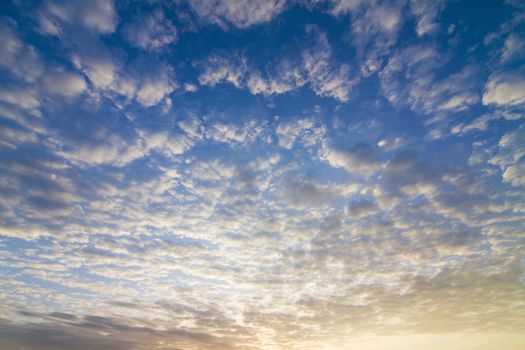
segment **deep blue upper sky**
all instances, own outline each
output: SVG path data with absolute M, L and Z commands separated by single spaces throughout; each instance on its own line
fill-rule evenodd
M 525 7 L 521 1 L 339 0 L 38 1 L 7 0 L 0 7 L 0 348 L 14 349 L 280 349 L 365 349 L 361 342 L 387 335 L 406 336 L 425 334 L 505 334 L 522 337 L 509 340 L 509 348 L 524 341 L 525 121 Z M 462 349 L 490 343 L 473 337 Z

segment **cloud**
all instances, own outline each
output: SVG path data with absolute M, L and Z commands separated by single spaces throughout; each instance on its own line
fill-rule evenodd
M 299 119 L 286 121 L 281 121 L 278 125 L 275 131 L 278 138 L 278 145 L 286 149 L 292 149 L 298 143 L 306 147 L 311 147 L 316 145 L 320 145 L 324 138 L 326 130 L 322 125 L 316 125 L 314 120 L 308 118 Z
M 153 67 L 151 63 L 144 59 L 138 59 L 131 62 L 127 65 L 117 60 L 102 48 L 100 52 L 92 52 L 79 55 L 73 55 L 73 62 L 78 69 L 84 72 L 95 89 L 103 96 L 113 99 L 115 95 L 126 99 L 126 103 L 136 101 L 146 108 L 156 106 L 166 99 L 178 87 L 174 75 L 174 71 L 171 66 L 157 61 Z
M 0 90 L 0 101 L 15 105 L 23 109 L 34 110 L 40 106 L 40 102 L 38 97 L 35 91 L 26 89 L 22 90 L 17 88 L 13 89 L 4 89 Z
M 72 151 L 60 153 L 65 158 L 80 165 L 83 164 L 93 166 L 107 164 L 120 167 L 124 166 L 136 160 L 146 156 L 150 152 L 154 150 L 162 151 L 166 148 L 171 149 L 169 142 L 169 137 L 167 133 L 141 133 L 139 130 L 139 135 L 131 139 L 126 140 L 116 135 L 110 136 L 101 140 L 96 140 L 96 144 L 74 145 Z
M 455 126 L 451 129 L 451 133 L 460 135 L 464 135 L 468 133 L 476 130 L 483 131 L 487 130 L 490 121 L 496 119 L 495 117 L 489 114 L 486 114 L 475 119 L 468 123 L 461 123 Z
M 523 57 L 525 50 L 525 40 L 515 33 L 510 33 L 506 39 L 503 46 L 501 56 L 502 61 L 506 62 L 521 58 Z
M 283 189 L 282 198 L 294 208 L 305 210 L 307 211 L 315 208 L 328 206 L 334 202 L 341 199 L 341 192 L 337 185 L 330 183 L 320 183 L 314 179 L 303 178 L 289 174 L 295 179 L 283 182 Z
M 112 58 L 108 57 L 108 55 L 99 55 L 101 56 L 91 55 L 82 57 L 74 54 L 72 60 L 76 67 L 84 72 L 96 89 L 97 88 L 103 89 L 110 88 L 115 81 L 116 81 L 119 68 L 118 64 L 114 62 Z
M 157 330 L 148 326 L 139 326 L 133 325 L 132 320 L 121 320 L 93 315 L 88 315 L 80 317 L 71 314 L 59 313 L 42 314 L 29 312 L 21 312 L 22 315 L 38 320 L 47 320 L 47 322 L 20 324 L 2 320 L 0 330 L 2 337 L 0 344 L 9 348 L 32 349 L 36 347 L 44 349 L 69 349 L 73 347 L 80 349 L 114 349 L 123 350 L 139 348 L 158 348 L 157 344 L 170 343 L 169 349 L 189 343 L 197 344 L 212 349 L 225 349 L 231 346 L 227 341 L 209 334 L 181 329 L 172 328 L 164 330 Z M 106 333 L 102 337 L 101 333 Z
M 331 12 L 335 15 L 350 13 L 358 20 L 353 26 L 353 30 L 358 33 L 368 33 L 376 31 L 392 32 L 397 29 L 401 21 L 400 6 L 393 4 L 391 5 L 385 2 L 381 2 L 375 1 L 369 2 L 358 0 L 339 0 L 333 1 L 334 6 Z M 358 19 L 357 13 L 365 16 L 366 20 Z
M 224 81 L 229 82 L 237 88 L 242 87 L 242 80 L 246 70 L 244 59 L 240 58 L 230 60 L 224 57 L 218 56 L 210 56 L 204 64 L 204 68 L 199 77 L 199 83 L 203 85 L 212 86 L 212 87 Z
M 378 146 L 385 149 L 390 150 L 395 149 L 401 147 L 404 143 L 405 142 L 404 138 L 400 137 L 397 137 L 392 140 L 393 139 L 383 139 L 378 142 L 377 145 Z
M 523 17 L 515 8 L 504 5 L 508 18 L 491 17 L 488 28 L 458 6 L 452 23 L 442 1 L 348 1 L 174 3 L 157 9 L 157 3 L 49 2 L 33 5 L 10 2 L 5 5 L 11 18 L 1 18 L 0 89 L 0 266 L 7 276 L 0 285 L 0 349 L 193 349 L 364 348 L 374 339 L 427 339 L 429 333 L 447 337 L 476 331 L 499 340 L 500 333 L 518 335 L 525 331 L 522 244 L 525 139 L 519 92 L 520 74 L 516 27 L 503 24 Z M 483 45 L 479 40 L 500 23 L 502 29 Z M 198 17 L 219 26 L 196 26 Z
M 176 85 L 170 80 L 168 71 L 164 71 L 164 73 L 156 77 L 148 79 L 142 82 L 137 92 L 136 98 L 139 103 L 146 107 L 151 107 L 156 105 L 161 102 L 164 98 L 174 91 Z
M 409 105 L 413 111 L 431 114 L 441 111 L 451 113 L 466 110 L 479 103 L 479 81 L 475 78 L 477 70 L 474 66 L 467 66 L 458 72 L 450 73 L 446 76 L 438 79 L 436 72 L 443 65 L 438 59 L 440 55 L 433 47 L 412 46 L 404 49 L 394 54 L 379 74 L 382 89 L 387 99 L 394 105 Z
M 467 92 L 468 93 L 463 93 L 453 96 L 444 102 L 440 104 L 437 108 L 439 110 L 462 110 L 467 108 L 471 105 L 475 104 L 479 99 L 479 98 L 476 94 Z
M 165 17 L 164 12 L 160 9 L 156 9 L 150 13 L 144 14 L 136 18 L 131 22 L 124 26 L 123 32 L 127 40 L 133 45 L 145 50 L 157 50 L 176 42 L 178 38 L 178 31 L 171 21 Z
M 198 89 L 197 85 L 196 85 L 192 83 L 185 83 L 184 86 L 184 90 L 188 92 L 196 92 Z
M 436 18 L 441 10 L 445 7 L 446 1 L 439 1 L 417 0 L 410 0 L 410 9 L 413 14 L 417 19 L 416 31 L 419 36 L 432 33 L 438 30 L 439 26 L 436 22 Z
M 337 15 L 347 13 L 353 10 L 354 10 L 363 4 L 366 3 L 364 0 L 338 0 L 336 1 L 332 1 L 333 5 L 332 12 Z
M 515 106 L 525 104 L 525 79 L 523 79 L 523 68 L 516 69 L 518 70 L 499 73 L 495 73 L 491 75 L 485 87 L 485 90 L 482 99 L 483 104 L 488 105 L 493 104 L 499 106 Z
M 201 64 L 203 68 L 198 80 L 202 85 L 213 86 L 226 81 L 238 88 L 248 89 L 252 94 L 262 94 L 267 96 L 286 93 L 297 89 L 307 84 L 318 96 L 330 97 L 342 102 L 347 102 L 352 88 L 357 84 L 357 79 L 352 76 L 350 66 L 346 64 L 339 64 L 334 58 L 326 34 L 321 32 L 316 27 L 308 27 L 307 31 L 311 42 L 311 47 L 302 51 L 300 62 L 295 63 L 286 59 L 279 61 L 265 77 L 260 71 L 252 67 L 244 56 L 221 56 L 213 55 Z
M 37 11 L 37 16 L 46 27 L 40 29 L 51 35 L 58 35 L 59 47 L 69 59 L 76 69 L 85 75 L 87 84 L 84 89 L 81 80 L 63 74 L 54 81 L 52 76 L 47 77 L 44 85 L 51 91 L 70 97 L 86 90 L 92 100 L 97 102 L 110 101 L 120 108 L 133 102 L 137 102 L 146 108 L 154 107 L 164 102 L 165 109 L 169 105 L 168 98 L 178 85 L 175 80 L 173 67 L 169 64 L 165 63 L 156 54 L 162 47 L 177 41 L 177 30 L 160 9 L 153 10 L 140 18 L 136 17 L 124 24 L 122 31 L 124 36 L 132 45 L 153 52 L 146 58 L 140 55 L 134 59 L 127 59 L 122 50 L 111 47 L 104 41 L 104 37 L 115 37 L 119 19 L 113 1 L 99 0 L 87 4 L 79 2 L 47 1 Z M 61 89 L 58 84 L 64 85 Z
M 525 147 L 523 147 L 523 142 L 521 142 L 524 136 L 524 128 L 520 126 L 517 130 L 509 132 L 503 135 L 499 141 L 498 146 L 498 151 L 493 158 L 489 159 L 489 163 L 499 166 L 502 172 L 502 177 L 504 181 L 510 183 L 515 186 L 525 185 Z
M 419 84 L 423 84 L 427 83 L 432 79 L 429 75 L 429 70 L 437 65 L 435 58 L 438 55 L 432 47 L 416 47 L 405 48 L 403 51 L 395 53 L 392 57 L 390 57 L 387 63 L 380 73 L 380 78 L 381 86 L 388 100 L 393 104 L 400 103 L 406 103 L 410 95 L 403 88 L 404 85 L 401 79 L 403 79 L 403 70 L 410 70 L 410 77 L 415 73 L 418 77 Z M 410 89 L 410 85 L 405 88 Z
M 268 0 L 255 2 L 247 0 L 234 1 L 226 0 L 214 0 L 210 2 L 195 1 L 191 0 L 190 4 L 196 13 L 205 20 L 218 25 L 224 28 L 230 23 L 239 28 L 244 28 L 269 21 L 282 12 L 285 8 L 285 0 Z
M 331 50 L 325 33 L 316 33 L 315 43 L 314 41 L 313 49 L 303 52 L 303 63 L 307 78 L 313 90 L 320 96 L 328 96 L 337 99 L 342 102 L 348 101 L 351 89 L 356 82 L 350 75 L 350 67 L 345 64 L 340 65 L 338 69 L 334 67 L 331 61 Z
M 72 97 L 78 95 L 87 90 L 87 85 L 83 77 L 78 74 L 66 72 L 62 70 L 56 70 L 45 74 L 43 81 L 48 91 L 52 93 L 61 95 L 67 97 Z
M 40 29 L 45 33 L 51 35 L 61 35 L 68 29 L 63 26 L 73 26 L 81 24 L 94 32 L 102 34 L 112 33 L 116 28 L 118 20 L 114 4 L 112 0 L 97 0 L 88 2 L 78 1 L 71 1 L 49 0 L 44 3 L 39 15 L 39 19 Z
M 25 44 L 18 36 L 16 32 L 17 25 L 15 21 L 7 20 L 7 21 L 0 23 L 0 35 L 4 38 L 1 45 L 0 56 L 0 66 L 12 73 L 15 77 L 20 78 L 28 82 L 33 82 L 40 77 L 44 69 L 40 57 L 33 46 Z
M 62 327 L 55 327 L 43 324 L 33 324 L 19 325 L 3 321 L 1 329 L 2 336 L 0 342 L 7 349 L 33 349 L 37 347 L 44 349 L 68 349 L 72 347 L 80 349 L 91 349 L 95 347 L 98 349 L 116 349 L 121 350 L 130 349 L 132 345 L 128 341 L 100 338 L 93 334 L 88 335 L 75 332 L 73 329 L 65 329 Z
M 353 201 L 347 206 L 346 211 L 349 216 L 354 217 L 358 217 L 366 215 L 373 213 L 376 209 L 375 203 L 372 201 L 366 199 L 362 199 L 357 201 Z
M 376 72 L 382 66 L 384 61 L 390 54 L 391 49 L 397 40 L 399 30 L 404 21 L 402 11 L 405 1 L 394 2 L 380 1 L 373 1 L 337 0 L 331 2 L 333 7 L 330 12 L 335 16 L 349 15 L 351 20 L 351 31 L 349 35 L 351 42 L 356 49 L 356 56 L 362 76 L 367 77 Z
M 226 143 L 233 147 L 238 144 L 241 144 L 245 146 L 249 146 L 257 140 L 257 139 L 263 131 L 263 127 L 256 120 L 252 120 L 241 125 L 231 124 L 232 123 L 217 122 L 207 127 L 204 133 L 206 138 L 219 142 Z
M 331 166 L 345 168 L 348 172 L 357 176 L 370 176 L 380 168 L 381 164 L 380 159 L 380 155 L 374 147 L 364 143 L 358 143 L 350 148 L 330 148 L 325 157 L 325 158 Z

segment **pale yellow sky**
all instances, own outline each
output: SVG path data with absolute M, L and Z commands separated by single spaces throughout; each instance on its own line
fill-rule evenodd
M 386 336 L 382 337 L 372 336 L 368 339 L 355 340 L 355 342 L 342 344 L 329 344 L 319 348 L 323 350 L 423 350 L 521 350 L 525 349 L 525 334 L 519 335 L 504 335 L 500 334 L 490 335 L 471 334 L 463 333 L 465 334 L 443 335 L 418 335 Z

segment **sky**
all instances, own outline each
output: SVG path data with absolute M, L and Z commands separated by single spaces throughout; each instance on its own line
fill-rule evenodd
M 516 350 L 525 348 L 525 5 L 522 1 L 396 0 L 176 0 L 170 1 L 54 0 L 36 1 L 7 0 L 0 2 L 0 349 L 10 350 L 381 350 L 385 349 Z

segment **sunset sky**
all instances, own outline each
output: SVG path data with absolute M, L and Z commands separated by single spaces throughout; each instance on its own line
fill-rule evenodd
M 264 0 L 174 0 L 170 1 L 54 0 L 39 1 L 3 0 L 0 4 L 0 350 L 525 350 L 525 2 L 518 0 Z

